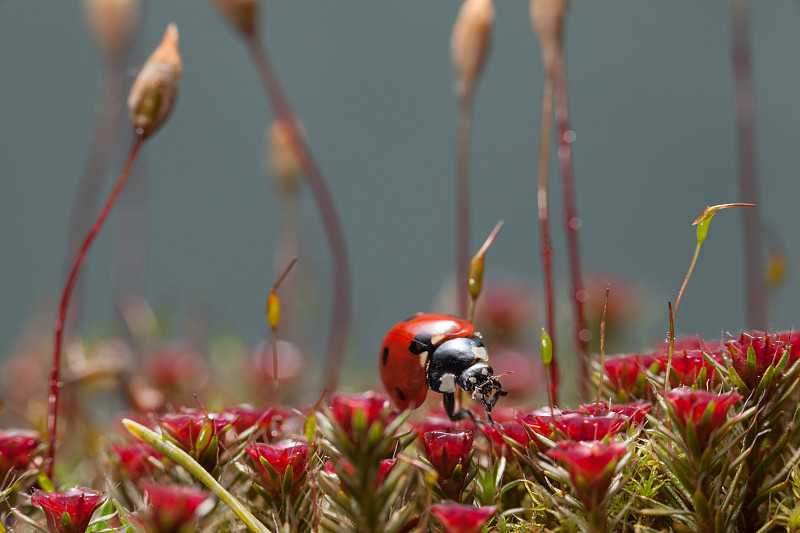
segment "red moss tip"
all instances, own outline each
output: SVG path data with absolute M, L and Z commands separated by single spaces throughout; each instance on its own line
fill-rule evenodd
M 690 386 L 696 384 L 701 376 L 705 376 L 701 385 L 706 385 L 712 383 L 716 380 L 716 374 L 714 364 L 707 360 L 704 355 L 704 350 L 700 349 L 685 349 L 677 350 L 673 349 L 673 354 L 671 364 L 671 384 Z M 657 359 L 662 368 L 667 368 L 668 353 L 663 353 L 658 355 Z M 713 360 L 722 365 L 723 363 L 721 354 L 718 349 L 715 353 L 707 352 Z
M 644 397 L 648 395 L 645 389 L 646 385 L 642 379 L 644 374 L 653 364 L 658 362 L 655 354 L 640 354 L 632 353 L 604 357 L 604 369 L 603 373 L 606 381 L 616 390 L 635 395 L 639 397 Z
M 168 436 L 172 438 L 180 447 L 194 458 L 209 471 L 213 470 L 218 462 L 218 454 L 220 438 L 236 421 L 236 417 L 229 413 L 207 413 L 197 410 L 189 409 L 177 414 L 169 414 L 161 416 L 158 420 L 160 426 Z
M 498 510 L 497 506 L 476 507 L 451 501 L 432 505 L 431 510 L 441 523 L 444 533 L 478 533 L 482 528 Z
M 361 429 L 365 432 L 372 425 L 377 422 L 386 422 L 395 415 L 390 410 L 391 405 L 389 397 L 385 394 L 368 391 L 363 393 L 349 394 L 340 393 L 333 396 L 330 403 L 330 410 L 335 420 L 345 433 L 352 439 L 361 435 L 356 435 L 356 417 L 361 417 L 366 424 Z
M 136 482 L 155 473 L 157 466 L 151 461 L 155 460 L 158 461 L 162 460 L 162 455 L 150 447 L 141 443 L 127 444 L 115 442 L 111 443 L 109 452 L 111 460 L 120 474 L 129 479 Z
M 306 444 L 294 441 L 285 441 L 272 445 L 261 443 L 252 443 L 244 450 L 252 459 L 261 485 L 270 497 L 277 499 L 283 494 L 284 487 L 289 487 L 289 494 L 294 493 L 299 487 L 299 483 L 306 473 L 308 460 L 308 448 Z M 291 475 L 291 480 L 285 480 L 287 475 Z M 291 466 L 291 474 L 287 473 Z
M 750 390 L 754 390 L 759 384 L 769 366 L 778 364 L 788 348 L 787 341 L 782 339 L 779 335 L 770 335 L 763 332 L 743 332 L 739 338 L 728 341 L 725 346 L 730 352 L 734 369 L 743 382 Z M 754 356 L 754 364 L 748 364 L 748 351 L 752 348 Z M 794 354 L 790 353 L 790 360 L 800 357 L 800 352 L 795 352 Z
M 469 430 L 458 430 L 444 431 L 434 430 L 423 434 L 423 440 L 426 457 L 436 471 L 439 476 L 439 483 L 446 496 L 452 499 L 459 499 L 465 483 L 473 452 L 473 432 Z
M 195 530 L 195 525 L 206 509 L 205 508 L 211 497 L 209 493 L 191 486 L 146 484 L 142 490 L 146 496 L 148 508 L 141 513 L 140 518 L 147 527 L 147 531 L 154 533 L 169 533 Z
M 627 451 L 627 446 L 619 442 L 606 443 L 599 441 L 585 442 L 565 441 L 558 444 L 548 451 L 547 455 L 560 461 L 569 474 L 573 487 L 584 505 L 588 509 L 593 509 L 600 505 L 605 497 L 613 477 L 615 468 L 619 460 Z
M 73 488 L 61 493 L 55 493 L 36 490 L 31 498 L 31 504 L 42 509 L 46 517 L 48 530 L 52 533 L 84 533 L 87 529 L 92 516 L 103 501 L 106 495 L 87 488 Z
M 39 433 L 31 430 L 19 429 L 6 429 L 0 431 L 0 479 L 5 479 L 12 472 L 20 473 L 27 470 L 31 460 L 38 450 L 40 445 L 40 437 Z
M 674 408 L 675 415 L 679 423 L 685 431 L 688 424 L 693 424 L 700 446 L 705 447 L 713 434 L 726 421 L 727 413 L 731 406 L 743 397 L 735 392 L 719 394 L 703 390 L 693 389 L 686 387 L 682 387 L 665 392 L 664 397 Z

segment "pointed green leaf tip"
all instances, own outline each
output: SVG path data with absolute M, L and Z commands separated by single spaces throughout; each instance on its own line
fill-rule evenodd
M 549 366 L 552 361 L 553 356 L 553 352 L 552 339 L 544 328 L 542 328 L 541 333 L 541 346 L 542 354 L 541 352 L 542 361 L 545 367 Z
M 726 204 L 720 204 L 713 206 L 707 206 L 701 214 L 692 224 L 697 226 L 697 241 L 698 245 L 702 244 L 707 237 L 708 229 L 711 220 L 718 210 L 734 207 L 755 207 L 755 204 L 745 203 L 730 203 Z

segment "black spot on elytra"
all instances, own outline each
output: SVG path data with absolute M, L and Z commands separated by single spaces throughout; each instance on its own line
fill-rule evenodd
M 395 387 L 395 391 L 397 395 L 397 396 L 401 401 L 405 402 L 406 400 L 405 394 L 403 392 L 399 387 Z
M 388 347 L 384 347 L 382 354 L 382 362 L 383 366 L 386 366 L 388 359 L 389 354 L 389 350 Z
M 418 355 L 426 351 L 430 351 L 431 345 L 431 341 L 432 337 L 430 333 L 426 332 L 423 332 L 418 334 L 410 344 L 409 351 L 414 354 Z

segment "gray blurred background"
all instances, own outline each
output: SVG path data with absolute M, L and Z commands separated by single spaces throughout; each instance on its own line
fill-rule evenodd
M 454 260 L 454 191 L 456 104 L 449 53 L 450 32 L 460 3 L 454 0 L 351 1 L 267 1 L 260 31 L 327 178 L 342 219 L 353 270 L 353 325 L 348 365 L 370 372 L 384 332 L 395 322 L 418 310 L 429 310 L 452 275 Z M 667 329 L 666 302 L 675 298 L 695 247 L 693 221 L 706 205 L 738 201 L 729 8 L 725 1 L 576 0 L 571 7 L 566 28 L 578 211 L 583 221 L 580 237 L 586 271 L 633 280 L 647 296 L 625 350 L 637 350 L 662 338 Z M 250 345 L 265 339 L 264 301 L 276 275 L 273 264 L 278 230 L 275 188 L 264 167 L 264 132 L 273 117 L 243 44 L 207 0 L 146 1 L 141 38 L 127 64 L 126 86 L 171 21 L 179 25 L 184 71 L 177 108 L 166 126 L 147 145 L 131 190 L 145 194 L 147 215 L 146 296 L 153 306 L 175 310 L 177 338 L 186 335 L 185 316 L 204 317 L 211 333 L 234 332 Z M 78 0 L 0 0 L 0 353 L 8 355 L 31 320 L 50 328 L 62 282 L 68 220 L 91 135 L 100 61 Z M 535 195 L 542 75 L 539 44 L 530 27 L 527 1 L 497 0 L 494 44 L 474 101 L 472 249 L 476 249 L 501 217 L 507 223 L 487 258 L 487 277 L 516 279 L 542 294 Z M 784 286 L 769 297 L 772 326 L 778 330 L 800 325 L 800 279 L 793 273 L 800 259 L 800 127 L 800 3 L 794 0 L 752 2 L 752 28 L 761 212 L 768 229 L 781 239 L 791 268 Z M 714 337 L 745 328 L 741 214 L 732 210 L 717 215 L 681 305 L 677 331 Z M 319 361 L 328 332 L 330 288 L 329 253 L 311 195 L 304 190 L 298 283 L 304 285 L 290 337 L 302 340 L 312 360 Z M 83 331 L 109 331 L 114 325 L 111 266 L 114 227 L 105 227 L 86 263 L 88 286 Z M 552 220 L 560 315 L 569 316 L 559 166 L 551 159 Z M 131 138 L 125 126 L 118 137 L 105 191 L 120 169 Z M 544 313 L 538 312 L 534 331 L 543 323 Z

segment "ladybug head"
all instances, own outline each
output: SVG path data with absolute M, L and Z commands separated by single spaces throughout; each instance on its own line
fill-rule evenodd
M 491 411 L 499 398 L 508 394 L 507 391 L 503 390 L 500 382 L 493 374 L 493 370 L 491 366 L 484 362 L 477 362 L 465 370 L 458 378 L 458 384 L 464 391 L 472 391 L 472 395 L 473 399 L 480 399 L 484 406 L 487 413 Z

